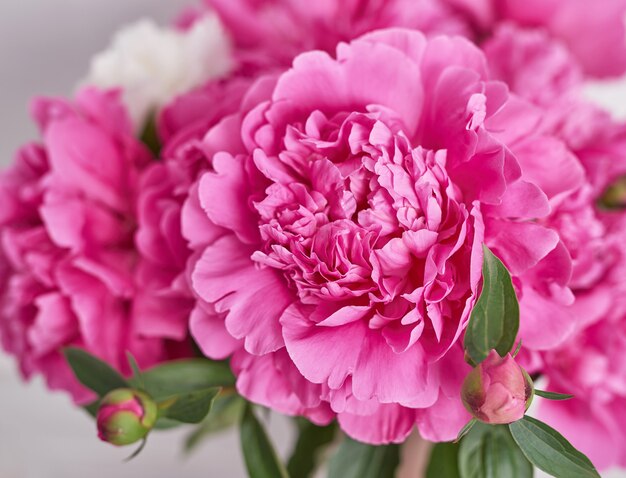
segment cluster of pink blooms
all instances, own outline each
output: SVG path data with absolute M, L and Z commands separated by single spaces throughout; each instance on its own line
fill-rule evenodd
M 156 113 L 161 152 L 155 159 L 136 137 L 118 91 L 84 88 L 73 101 L 37 100 L 32 109 L 44 140 L 25 146 L 0 179 L 0 334 L 6 350 L 17 357 L 24 376 L 41 373 L 51 388 L 68 390 L 79 404 L 92 398 L 74 379 L 60 352 L 67 345 L 81 346 L 126 373 L 124 354 L 129 349 L 142 366 L 193 354 L 192 339 L 209 359 L 229 359 L 241 394 L 253 402 L 324 425 L 335 419 L 349 436 L 373 444 L 402 442 L 415 428 L 430 441 L 451 441 L 470 417 L 460 401 L 460 385 L 470 369 L 463 358 L 462 337 L 481 286 L 482 244 L 486 244 L 509 268 L 521 306 L 520 332 L 527 369 L 547 376 L 550 389 L 577 395 L 572 402 L 548 404 L 539 411 L 600 467 L 626 463 L 626 211 L 598 206 L 608 187 L 626 173 L 626 127 L 583 99 L 579 90 L 585 78 L 612 76 L 626 72 L 626 0 L 604 0 L 601 8 L 583 0 L 210 0 L 184 15 L 178 28 L 188 28 L 213 7 L 232 39 L 236 69 L 178 97 Z

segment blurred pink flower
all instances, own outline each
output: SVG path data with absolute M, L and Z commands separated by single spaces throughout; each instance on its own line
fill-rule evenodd
M 233 38 L 241 60 L 257 66 L 278 65 L 288 66 L 296 55 L 308 50 L 319 49 L 332 53 L 340 41 L 347 41 L 377 29 L 391 27 L 405 27 L 419 30 L 428 34 L 468 34 L 469 30 L 460 15 L 455 16 L 452 10 L 440 0 L 323 0 L 313 2 L 302 0 L 204 0 L 206 4 L 216 10 Z
M 16 356 L 25 378 L 40 371 L 51 388 L 68 390 L 76 401 L 83 402 L 93 396 L 74 379 L 59 350 L 70 345 L 82 347 L 124 372 L 129 372 L 125 357 L 126 350 L 132 352 L 143 367 L 184 351 L 185 330 L 175 334 L 163 333 L 152 321 L 154 317 L 148 310 L 144 315 L 135 309 L 133 299 L 142 286 L 135 275 L 136 255 L 132 241 L 136 225 L 135 210 L 139 173 L 151 160 L 150 154 L 132 135 L 131 123 L 119 101 L 119 93 L 84 89 L 78 95 L 75 103 L 53 99 L 41 99 L 34 102 L 33 113 L 43 133 L 43 144 L 29 144 L 18 153 L 14 164 L 0 176 L 0 195 L 3 205 L 0 218 L 2 292 L 0 296 L 0 333 L 5 349 Z
M 142 174 L 139 186 L 136 244 L 139 255 L 138 274 L 143 285 L 135 296 L 135 308 L 143 312 L 140 317 L 150 316 L 149 327 L 174 336 L 184 336 L 188 332 L 190 318 L 202 317 L 205 321 L 217 315 L 211 306 L 195 296 L 190 286 L 190 275 L 187 264 L 193 251 L 183 235 L 183 228 L 190 227 L 202 234 L 201 243 L 212 240 L 224 233 L 221 229 L 196 216 L 185 216 L 186 221 L 182 221 L 183 206 L 200 174 L 210 169 L 211 152 L 205 148 L 202 139 L 208 130 L 228 115 L 238 110 L 252 80 L 235 76 L 225 80 L 213 81 L 176 98 L 160 112 L 157 121 L 159 136 L 162 143 L 161 160 L 150 165 Z M 191 237 L 191 246 L 198 247 L 195 239 Z
M 598 215 L 602 228 L 601 247 L 596 247 L 594 256 L 597 263 L 591 271 L 602 271 L 591 276 L 595 279 L 587 287 L 575 290 L 579 307 L 584 313 L 575 334 L 566 342 L 556 349 L 545 352 L 540 356 L 542 362 L 541 371 L 549 379 L 546 387 L 550 390 L 573 394 L 575 398 L 566 402 L 555 402 L 543 401 L 539 410 L 541 418 L 556 428 L 591 459 L 597 467 L 603 469 L 612 466 L 626 466 L 626 388 L 626 369 L 624 365 L 623 354 L 626 343 L 626 217 L 623 211 L 613 211 Z
M 570 300 L 567 289 L 571 261 L 557 233 L 534 221 L 550 213 L 550 201 L 579 187 L 583 173 L 577 161 L 556 138 L 536 132 L 542 111 L 509 94 L 503 84 L 489 80 L 483 54 L 464 39 L 443 37 L 427 40 L 418 32 L 398 29 L 378 32 L 338 47 L 337 60 L 320 51 L 297 56 L 293 68 L 276 79 L 265 77 L 249 90 L 240 113 L 223 119 L 203 139 L 204 151 L 215 151 L 211 171 L 203 175 L 183 209 L 184 233 L 198 255 L 192 276 L 194 291 L 219 314 L 199 314 L 191 319 L 192 334 L 208 357 L 223 357 L 236 351 L 234 365 L 242 395 L 290 414 L 304 414 L 324 423 L 335 412 L 344 431 L 358 439 L 372 443 L 401 442 L 416 424 L 422 436 L 435 441 L 452 439 L 469 417 L 458 399 L 462 380 L 468 371 L 459 341 L 476 298 L 481 272 L 481 243 L 486 242 L 510 269 L 519 285 L 539 286 L 529 300 Z M 561 343 L 572 329 L 570 317 L 556 317 L 550 329 L 526 327 L 524 340 L 542 347 Z M 534 152 L 548 150 L 552 162 L 538 164 Z M 564 298 L 540 285 L 544 282 L 556 283 Z M 552 174 L 565 168 L 570 175 Z
M 543 134 L 559 137 L 581 163 L 577 168 L 572 164 L 559 168 L 559 177 L 551 186 L 544 182 L 542 189 L 547 192 L 554 186 L 571 185 L 551 198 L 551 213 L 539 222 L 558 232 L 564 247 L 560 254 L 570 256 L 572 263 L 571 273 L 564 270 L 559 281 L 542 281 L 539 277 L 531 281 L 522 281 L 535 286 L 531 289 L 524 284 L 520 287 L 522 314 L 529 319 L 522 322 L 521 333 L 541 326 L 549 337 L 549 324 L 554 324 L 554 317 L 561 317 L 560 323 L 570 316 L 570 330 L 601 317 L 610 305 L 610 297 L 602 282 L 614 259 L 609 243 L 606 239 L 607 230 L 596 204 L 609 185 L 626 172 L 626 137 L 624 127 L 610 118 L 609 114 L 583 99 L 580 93 L 582 75 L 568 51 L 544 31 L 523 29 L 506 23 L 483 45 L 492 74 L 511 86 L 512 91 L 540 106 L 545 112 L 538 127 Z M 555 147 L 562 150 L 563 144 L 557 144 L 548 149 L 537 148 L 533 141 L 525 147 L 512 149 L 524 164 L 531 164 L 533 155 L 540 168 L 545 167 L 547 158 L 556 163 Z M 533 348 L 547 350 L 558 344 L 551 340 L 545 342 L 542 337 L 541 341 L 529 343 Z M 561 301 L 543 300 L 537 296 L 537 288 L 552 291 L 543 298 L 560 295 Z
M 446 4 L 457 8 L 459 13 L 463 12 L 472 20 L 479 39 L 490 33 L 499 22 L 510 21 L 520 26 L 538 28 L 546 31 L 552 36 L 565 44 L 588 75 L 603 77 L 620 75 L 626 71 L 626 0 L 604 0 L 601 7 L 584 0 L 443 0 Z
M 544 29 L 525 29 L 510 23 L 505 23 L 498 27 L 492 37 L 482 45 L 488 60 L 490 72 L 494 78 L 504 81 L 514 93 L 541 107 L 545 111 L 539 128 L 547 134 L 559 137 L 578 158 L 585 169 L 587 182 L 591 184 L 593 193 L 597 197 L 589 199 L 588 205 L 604 193 L 607 187 L 626 172 L 626 127 L 612 119 L 610 113 L 582 98 L 583 75 L 573 56 L 562 43 L 550 37 Z M 576 199 L 577 204 L 581 203 L 580 199 Z
M 513 92 L 541 106 L 550 106 L 563 97 L 577 93 L 583 79 L 580 68 L 565 46 L 551 37 L 544 29 L 525 29 L 507 22 L 498 26 L 491 37 L 481 45 L 488 61 L 491 75 L 496 79 L 506 82 Z

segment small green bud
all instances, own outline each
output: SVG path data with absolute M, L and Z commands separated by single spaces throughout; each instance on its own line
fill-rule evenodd
M 100 439 L 117 446 L 122 446 L 132 444 L 143 439 L 153 427 L 157 419 L 158 411 L 156 403 L 146 393 L 130 389 L 117 389 L 109 393 L 102 400 L 97 415 L 98 434 Z

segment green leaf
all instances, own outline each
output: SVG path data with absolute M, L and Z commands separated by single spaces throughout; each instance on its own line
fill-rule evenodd
M 141 371 L 137 362 L 135 358 L 132 354 L 131 352 L 127 351 L 126 354 L 127 360 L 131 369 L 133 372 L 133 378 L 139 378 L 141 375 Z
M 89 415 L 95 418 L 97 415 L 100 403 L 100 400 L 98 399 L 82 407 Z
M 473 428 L 471 432 L 461 442 L 459 454 L 459 470 L 461 478 L 531 478 L 533 474 L 533 468 L 531 464 L 517 446 L 506 426 L 494 426 L 478 423 Z
M 395 445 L 373 446 L 358 442 L 347 437 L 342 443 L 336 453 L 330 461 L 329 466 L 328 478 L 393 478 L 399 463 L 399 447 Z
M 186 423 L 171 419 L 164 416 L 160 416 L 154 426 L 154 430 L 168 430 L 180 427 Z
M 129 387 L 128 383 L 119 373 L 106 363 L 92 355 L 81 349 L 73 347 L 68 347 L 63 352 L 74 374 L 81 384 L 95 392 L 100 398 L 115 389 Z
M 534 391 L 535 395 L 551 400 L 558 401 L 568 400 L 574 397 L 574 395 L 568 394 L 564 394 L 553 392 L 544 391 L 536 389 Z
M 185 423 L 194 424 L 200 423 L 209 414 L 213 402 L 222 389 L 218 387 L 215 387 L 207 389 L 189 392 L 178 396 L 173 404 L 165 410 L 164 417 L 170 419 Z
M 457 443 L 438 443 L 433 448 L 426 473 L 426 478 L 460 478 L 458 466 L 458 456 L 460 445 Z
M 298 438 L 287 465 L 287 469 L 290 476 L 302 478 L 307 478 L 313 474 L 320 460 L 320 456 L 326 448 L 334 439 L 337 428 L 335 423 L 324 427 L 317 426 L 304 419 L 297 419 L 299 432 Z
M 472 419 L 463 427 L 457 436 L 455 443 L 459 443 L 461 439 L 470 432 L 473 427 L 477 422 L 477 420 L 476 419 Z
M 223 362 L 216 362 L 199 358 L 168 362 L 145 371 L 141 372 L 141 385 L 137 379 L 131 379 L 131 383 L 135 386 L 141 386 L 155 401 L 160 401 L 186 393 L 216 387 L 234 387 L 235 379 L 227 363 Z
M 204 421 L 186 438 L 184 447 L 186 452 L 191 452 L 206 438 L 213 434 L 224 430 L 236 424 L 240 419 L 245 403 L 238 395 L 233 394 L 223 397 L 220 394 L 214 402 L 211 411 Z
M 594 466 L 588 458 L 577 450 L 559 433 L 546 424 L 525 415 L 523 419 L 509 425 L 512 436 L 526 457 L 536 466 L 547 473 L 559 478 L 601 478 Z
M 137 383 L 140 390 L 144 390 L 145 388 L 142 377 L 142 373 L 137 362 L 135 358 L 129 350 L 126 353 L 127 360 L 131 369 L 133 372 L 133 380 Z
M 288 478 L 288 474 L 284 466 L 278 457 L 274 449 L 264 428 L 255 415 L 250 404 L 246 404 L 240 425 L 240 437 L 242 449 L 249 477 L 252 478 Z
M 155 157 L 159 157 L 162 148 L 158 134 L 157 127 L 156 118 L 156 114 L 151 114 L 145 124 L 142 132 L 140 137 L 142 141 Z
M 464 345 L 467 352 L 477 365 L 486 358 L 491 350 L 495 349 L 502 357 L 510 352 L 514 345 L 519 327 L 519 306 L 510 275 L 503 263 L 485 246 L 483 246 L 484 255 L 482 292 L 472 312 L 465 336 Z

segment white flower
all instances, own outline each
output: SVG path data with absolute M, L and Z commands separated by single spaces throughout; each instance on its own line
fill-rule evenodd
M 86 83 L 104 88 L 121 87 L 124 91 L 124 100 L 136 127 L 141 128 L 150 114 L 178 95 L 204 83 L 210 79 L 222 77 L 230 71 L 233 65 L 230 42 L 220 21 L 214 14 L 207 14 L 186 31 L 181 31 L 168 27 L 160 27 L 150 20 L 142 20 L 123 29 L 117 33 L 108 49 L 93 58 Z

